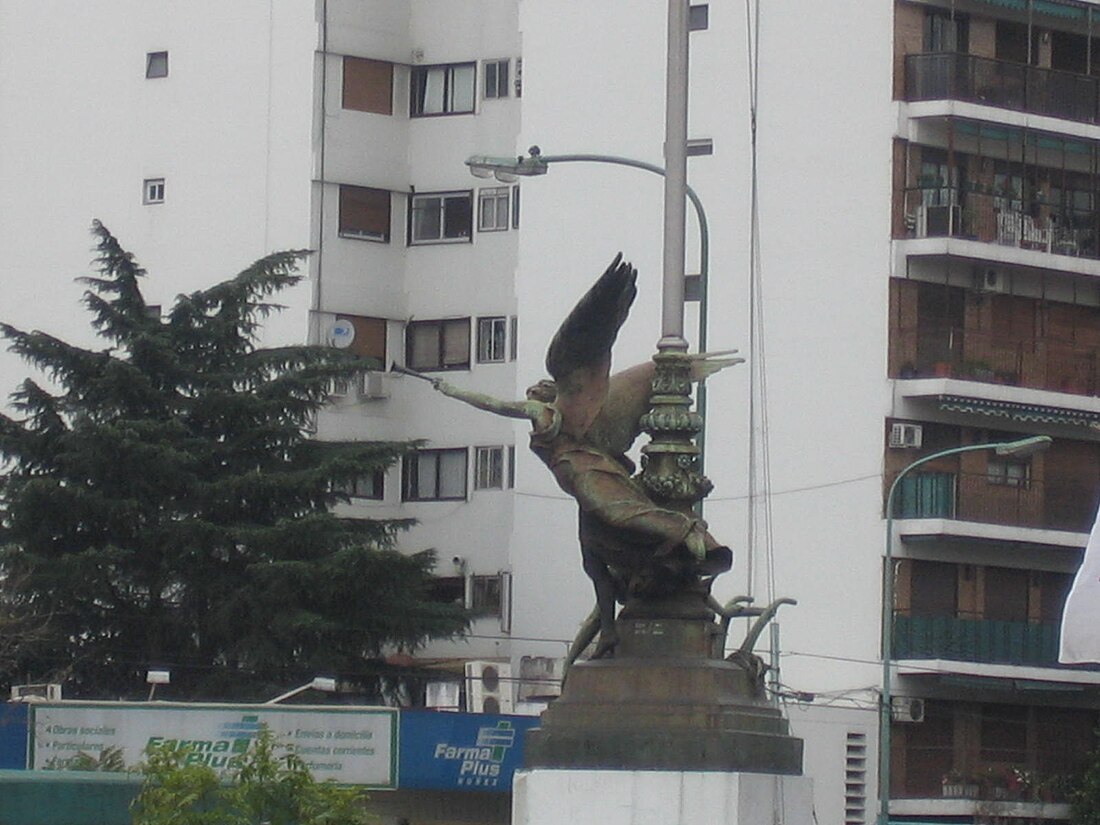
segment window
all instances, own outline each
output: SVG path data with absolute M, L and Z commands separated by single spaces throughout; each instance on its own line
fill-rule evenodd
M 517 360 L 518 344 L 518 317 L 513 315 L 510 319 L 509 354 L 509 358 L 513 361 Z
M 709 4 L 689 5 L 689 14 L 688 25 L 689 31 L 700 31 L 709 29 Z
M 408 324 L 406 336 L 406 365 L 417 370 L 464 369 L 470 367 L 470 323 L 468 318 L 430 321 L 415 321 Z
M 410 212 L 410 244 L 426 243 L 470 242 L 472 232 L 472 191 L 447 193 L 419 194 L 412 196 Z
M 452 576 L 448 577 L 435 577 L 429 587 L 429 600 L 439 603 L 450 604 L 465 607 L 466 601 L 465 577 L 460 576 Z
M 379 468 L 369 475 L 360 477 L 341 487 L 341 491 L 353 498 L 365 499 L 379 501 L 383 500 L 384 496 L 385 468 Z
M 509 96 L 509 59 L 499 59 L 501 60 L 486 61 L 483 65 L 484 79 L 483 90 L 484 98 L 489 99 L 504 98 Z
M 467 448 L 422 450 L 405 457 L 403 461 L 403 501 L 462 500 L 466 497 Z
M 157 52 L 148 52 L 146 58 L 146 78 L 150 79 L 168 77 L 168 51 L 159 51 Z
M 393 64 L 382 61 L 353 57 L 343 57 L 343 80 L 342 107 L 346 109 L 388 115 L 392 114 Z
M 522 98 L 522 85 L 523 61 L 521 57 L 517 57 L 515 63 L 515 78 L 514 82 L 515 98 Z
M 411 73 L 410 117 L 472 113 L 474 108 L 476 69 L 474 63 L 430 66 L 414 66 Z
M 477 362 L 482 363 L 497 363 L 505 361 L 506 345 L 506 327 L 507 319 L 503 317 L 484 317 L 477 320 Z
M 165 178 L 157 178 L 155 179 L 145 179 L 143 183 L 143 204 L 159 204 L 164 202 L 165 198 Z
M 504 471 L 504 448 L 500 446 L 492 447 L 477 447 L 475 451 L 475 477 L 474 490 L 491 489 L 503 489 Z
M 496 187 L 479 190 L 479 218 L 478 225 L 479 231 L 499 231 L 508 229 L 510 221 L 510 211 L 509 207 L 510 187 Z
M 386 190 L 347 185 L 340 185 L 339 190 L 339 232 L 340 236 L 382 242 L 388 242 L 390 238 L 390 192 Z
M 512 229 L 518 229 L 520 224 L 520 186 L 517 184 L 512 187 Z
M 501 575 L 495 575 L 477 575 L 471 576 L 470 597 L 468 607 L 477 614 L 485 616 L 501 616 L 502 598 Z
M 1021 488 L 1027 488 L 1030 484 L 1030 462 L 996 458 L 992 458 L 988 461 L 987 470 L 987 479 L 989 484 L 994 485 Z
M 363 365 L 368 368 L 384 369 L 387 364 L 386 334 L 387 324 L 386 319 L 344 314 L 340 314 L 331 318 L 325 331 L 325 343 L 347 351 L 351 354 L 371 362 Z

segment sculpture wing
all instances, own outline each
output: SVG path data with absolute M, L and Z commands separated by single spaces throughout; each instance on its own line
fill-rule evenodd
M 557 384 L 558 392 L 557 406 L 562 416 L 562 430 L 576 437 L 583 436 L 600 411 L 607 396 L 612 346 L 636 296 L 636 270 L 628 263 L 623 262 L 621 252 L 569 314 L 550 343 L 546 358 L 546 367 Z
M 640 419 L 651 407 L 652 385 L 656 370 L 654 361 L 648 361 L 616 373 L 610 377 L 606 400 L 590 427 L 587 436 L 590 442 L 611 455 L 620 455 L 628 451 L 642 431 Z M 696 383 L 727 367 L 742 363 L 743 359 L 735 356 L 736 350 L 690 354 L 690 380 Z

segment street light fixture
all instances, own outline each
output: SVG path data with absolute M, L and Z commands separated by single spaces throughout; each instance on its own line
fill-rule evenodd
M 583 162 L 625 166 L 642 170 L 665 177 L 667 171 L 662 167 L 645 161 L 613 155 L 588 153 L 575 153 L 545 156 L 538 145 L 528 148 L 528 154 L 514 157 L 502 157 L 482 155 L 471 156 L 465 162 L 473 176 L 483 179 L 493 178 L 509 184 L 520 177 L 534 177 L 546 174 L 550 164 Z M 700 269 L 698 283 L 699 318 L 697 339 L 698 351 L 705 352 L 707 348 L 708 295 L 709 275 L 709 224 L 700 198 L 690 185 L 685 185 L 685 193 L 695 212 L 699 231 L 700 251 Z M 697 410 L 705 422 L 706 412 L 706 381 L 699 381 L 697 393 Z M 705 441 L 705 429 L 700 429 L 696 439 L 699 449 L 699 465 L 702 472 Z
M 1036 436 L 1013 441 L 971 445 L 943 450 L 913 461 L 899 472 L 890 486 L 886 501 L 886 541 L 885 545 L 881 631 L 882 635 L 882 687 L 879 722 L 879 798 L 880 806 L 878 825 L 889 825 L 891 726 L 891 684 L 892 636 L 895 577 L 892 549 L 895 495 L 903 478 L 914 469 L 938 459 L 962 453 L 978 451 L 993 451 L 999 456 L 1026 457 L 1047 449 L 1053 441 L 1049 436 Z
M 337 693 L 337 682 L 335 678 L 318 676 L 313 678 L 311 682 L 293 689 L 263 703 L 266 705 L 272 705 L 311 689 L 329 693 Z

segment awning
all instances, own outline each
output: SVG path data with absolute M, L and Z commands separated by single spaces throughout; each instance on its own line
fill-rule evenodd
M 967 413 L 1007 419 L 1019 422 L 1078 426 L 1087 427 L 1100 424 L 1100 413 L 1081 410 L 1011 402 L 971 398 L 954 395 L 939 395 L 937 399 L 938 406 L 943 411 Z
M 1066 2 L 1060 2 L 1056 0 L 1033 0 L 1032 9 L 1034 13 L 1074 20 L 1085 20 L 1087 13 L 1087 9 L 1082 3 Z M 1028 10 L 1028 0 L 984 0 L 986 4 L 1024 12 Z

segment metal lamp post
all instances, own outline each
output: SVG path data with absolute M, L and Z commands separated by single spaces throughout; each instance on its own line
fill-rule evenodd
M 886 501 L 886 532 L 881 630 L 882 636 L 882 687 L 879 724 L 879 809 L 878 825 L 889 825 L 891 726 L 891 677 L 893 609 L 895 584 L 895 572 L 893 566 L 893 529 L 895 496 L 902 479 L 916 468 L 938 459 L 962 453 L 978 451 L 993 451 L 1000 456 L 1024 457 L 1046 449 L 1053 440 L 1047 436 L 1036 436 L 1014 441 L 972 445 L 948 449 L 921 458 L 904 467 L 891 484 Z

